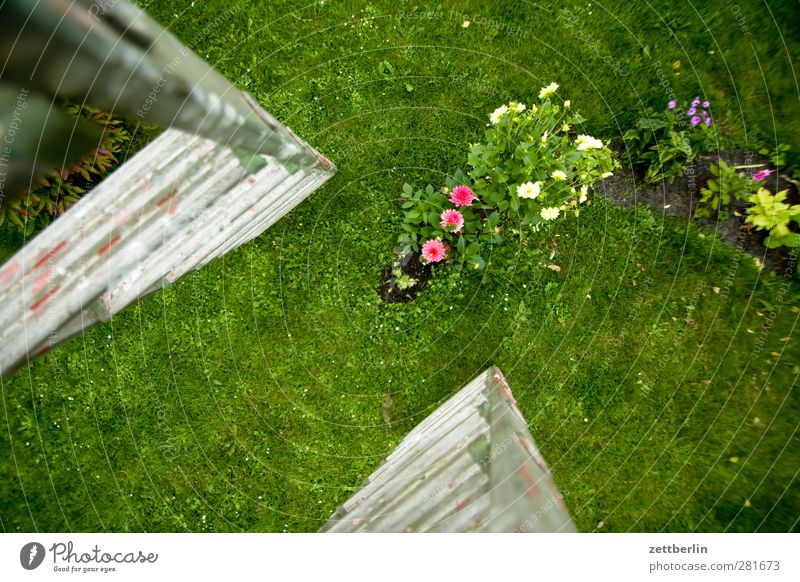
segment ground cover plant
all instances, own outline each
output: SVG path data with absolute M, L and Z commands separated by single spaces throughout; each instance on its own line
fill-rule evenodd
M 414 273 L 426 287 L 407 302 L 384 302 L 379 292 L 384 270 L 395 268 L 397 236 L 403 230 L 403 184 L 444 186 L 486 134 L 489 113 L 509 102 L 538 103 L 540 90 L 554 80 L 586 119 L 579 131 L 623 151 L 624 136 L 645 114 L 684 94 L 711 102 L 715 135 L 722 149 L 783 151 L 787 168 L 798 167 L 800 112 L 789 59 L 800 50 L 793 6 L 740 2 L 750 35 L 725 1 L 691 5 L 666 1 L 581 5 L 461 2 L 445 7 L 433 2 L 275 2 L 161 0 L 146 4 L 149 12 L 340 167 L 334 179 L 261 237 L 1 381 L 4 428 L 0 437 L 0 529 L 7 531 L 315 531 L 417 423 L 492 362 L 502 368 L 580 531 L 786 531 L 798 529 L 797 467 L 800 286 L 792 270 L 759 268 L 759 258 L 718 238 L 712 226 L 699 226 L 657 209 L 611 204 L 604 182 L 578 214 L 537 232 L 512 226 L 481 256 L 493 269 L 458 269 L 438 262 Z M 0 235 L 3 259 L 24 242 L 24 234 L 5 228 Z M 637 182 L 615 184 L 619 195 L 635 200 Z

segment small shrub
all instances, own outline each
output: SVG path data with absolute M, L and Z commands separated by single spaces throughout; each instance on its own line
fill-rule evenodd
M 790 146 L 783 144 L 778 144 L 775 149 L 771 149 L 764 147 L 758 150 L 759 155 L 767 156 L 771 164 L 776 168 L 780 168 L 786 166 L 786 154 L 791 150 Z
M 657 113 L 649 108 L 646 116 L 640 118 L 637 127 L 626 132 L 623 137 L 628 152 L 634 163 L 648 165 L 644 180 L 650 184 L 665 179 L 671 182 L 678 176 L 683 174 L 686 166 L 697 158 L 700 153 L 715 150 L 717 144 L 709 111 L 710 104 L 696 96 L 689 106 L 681 106 L 675 101 L 670 101 L 663 112 Z
M 766 230 L 770 234 L 765 241 L 766 248 L 776 248 L 782 246 L 800 246 L 800 234 L 790 231 L 790 225 L 792 221 L 800 224 L 800 205 L 791 205 L 784 202 L 788 193 L 786 189 L 774 195 L 764 188 L 760 188 L 749 200 L 754 205 L 747 209 L 746 223 L 752 224 L 756 230 Z
M 732 200 L 741 200 L 746 199 L 755 191 L 755 181 L 738 170 L 750 166 L 730 166 L 720 159 L 719 165 L 710 165 L 709 170 L 716 178 L 708 180 L 707 185 L 700 190 L 701 196 L 695 214 L 696 216 L 710 218 L 717 212 L 720 218 L 728 218 L 728 208 Z
M 489 116 L 491 124 L 482 143 L 471 145 L 467 161 L 468 173 L 458 170 L 440 190 L 431 186 L 418 190 L 406 183 L 402 195 L 405 215 L 399 242 L 422 254 L 426 262 L 433 263 L 457 256 L 464 264 L 477 269 L 484 268 L 485 246 L 501 243 L 506 225 L 525 226 L 537 230 L 570 213 L 579 214 L 579 205 L 587 201 L 590 188 L 598 181 L 611 175 L 611 170 L 618 165 L 605 145 L 599 140 L 587 135 L 571 135 L 572 127 L 586 120 L 571 108 L 569 100 L 557 105 L 551 98 L 559 86 L 553 83 L 540 90 L 538 105 L 527 106 L 518 102 L 511 102 L 498 108 Z

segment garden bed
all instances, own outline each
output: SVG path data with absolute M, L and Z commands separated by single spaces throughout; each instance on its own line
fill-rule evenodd
M 767 231 L 756 231 L 745 222 L 746 208 L 751 205 L 745 200 L 732 200 L 727 217 L 708 219 L 695 216 L 701 189 L 709 179 L 714 178 L 709 168 L 721 160 L 731 165 L 745 165 L 754 163 L 752 158 L 748 158 L 746 152 L 730 152 L 723 152 L 716 156 L 702 156 L 689 166 L 686 172 L 672 182 L 664 181 L 649 185 L 644 179 L 646 167 L 623 168 L 597 186 L 597 192 L 617 204 L 633 208 L 637 204 L 645 204 L 659 213 L 677 215 L 688 222 L 693 221 L 711 227 L 718 236 L 735 247 L 739 247 L 753 256 L 766 266 L 777 271 L 794 274 L 796 267 L 796 258 L 792 258 L 790 248 L 784 247 L 769 249 L 764 246 Z M 763 185 L 773 192 L 788 190 L 787 202 L 800 205 L 800 190 L 797 182 L 782 172 L 776 171 L 763 181 Z M 618 159 L 624 159 L 624 154 L 617 153 Z M 765 167 L 771 167 L 765 161 Z
M 397 258 L 391 267 L 384 269 L 381 279 L 382 283 L 379 288 L 379 294 L 383 303 L 405 303 L 411 301 L 418 293 L 424 289 L 431 274 L 431 266 L 423 263 L 418 253 L 410 252 Z

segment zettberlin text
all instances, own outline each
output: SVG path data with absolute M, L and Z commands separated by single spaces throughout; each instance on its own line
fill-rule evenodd
M 654 546 L 649 546 L 649 553 L 666 554 L 677 554 L 681 553 L 698 554 L 704 554 L 708 553 L 708 547 L 695 544 L 690 545 L 692 546 L 679 546 L 672 544 L 674 545 Z

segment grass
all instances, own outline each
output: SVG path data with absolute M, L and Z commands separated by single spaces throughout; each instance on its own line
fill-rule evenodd
M 340 166 L 334 179 L 257 240 L 121 314 L 2 381 L 0 528 L 6 531 L 314 531 L 412 428 L 467 381 L 494 362 L 504 371 L 580 531 L 617 531 L 797 531 L 800 506 L 797 491 L 800 348 L 797 340 L 800 288 L 797 280 L 756 268 L 755 261 L 702 230 L 649 210 L 616 208 L 602 199 L 549 234 L 510 236 L 491 259 L 504 267 L 487 274 L 437 268 L 425 292 L 409 304 L 382 305 L 377 294 L 382 269 L 390 263 L 400 220 L 398 196 L 403 182 L 436 183 L 465 161 L 466 145 L 480 138 L 488 111 L 512 98 L 528 102 L 552 79 L 588 120 L 586 130 L 605 139 L 619 138 L 648 105 L 661 108 L 667 99 L 659 69 L 679 96 L 706 95 L 715 106 L 725 148 L 753 149 L 761 143 L 788 142 L 797 168 L 799 107 L 788 54 L 798 54 L 798 23 L 792 7 L 739 3 L 753 34 L 745 35 L 726 1 L 697 7 L 665 1 L 572 6 L 559 17 L 562 3 L 455 3 L 435 14 L 436 3 L 334 2 L 297 8 L 297 4 L 172 0 L 149 4 L 151 14 Z M 5 257 L 22 241 L 5 231 L 0 242 Z M 392 394 L 391 429 L 382 418 L 386 393 Z

